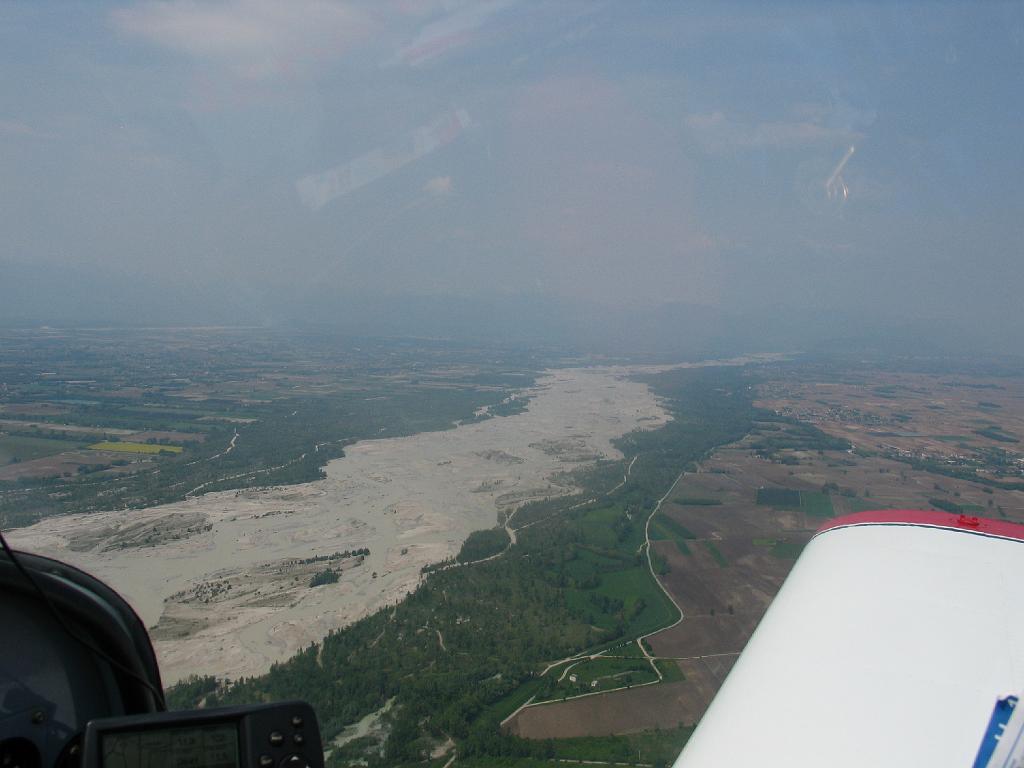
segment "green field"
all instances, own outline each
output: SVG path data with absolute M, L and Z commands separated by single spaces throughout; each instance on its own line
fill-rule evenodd
M 771 556 L 781 559 L 787 559 L 794 560 L 798 557 L 805 545 L 803 541 L 783 538 L 778 539 L 755 538 L 752 543 L 756 546 L 766 548 Z
M 492 720 L 499 721 L 509 716 L 517 709 L 528 701 L 531 697 L 540 695 L 546 679 L 534 678 L 515 689 L 508 695 L 488 705 L 485 710 Z
M 560 683 L 552 690 L 547 698 L 554 699 L 599 690 L 604 690 L 657 681 L 657 676 L 648 661 L 642 657 L 621 659 L 615 658 L 603 658 L 585 661 L 574 666 Z
M 11 463 L 15 460 L 24 461 L 45 457 L 81 447 L 81 443 L 64 440 L 35 437 L 5 435 L 0 437 L 0 466 Z
M 845 501 L 853 512 L 870 511 L 888 509 L 889 507 L 871 499 L 852 498 Z
M 805 514 L 816 517 L 830 517 L 834 516 L 834 510 L 829 494 L 815 491 L 800 491 L 800 508 Z
M 663 514 L 658 516 L 651 522 L 651 538 L 656 539 L 695 539 L 696 537 L 691 531 L 684 526 L 673 519 Z
M 798 557 L 805 545 L 803 541 L 785 540 L 777 540 L 771 548 L 770 554 L 777 558 L 787 560 L 794 560 Z
M 661 672 L 663 676 L 663 682 L 674 682 L 686 679 L 684 674 L 675 661 L 669 660 L 660 660 L 655 662 L 658 668 Z
M 598 585 L 590 589 L 578 588 L 565 590 L 565 600 L 568 607 L 586 617 L 587 622 L 608 631 L 625 629 L 631 635 L 642 634 L 669 623 L 676 617 L 675 611 L 648 571 L 646 565 L 622 569 L 622 564 L 618 563 L 619 570 L 601 573 Z
M 974 430 L 975 434 L 1000 442 L 1009 443 L 1019 443 L 1020 441 L 1015 437 L 1005 433 L 998 427 L 993 426 L 983 429 Z
M 649 536 L 652 541 L 671 540 L 674 538 L 670 532 L 660 525 L 660 519 L 654 519 L 649 526 Z
M 757 489 L 756 498 L 756 503 L 760 505 L 765 505 L 783 508 L 795 509 L 800 508 L 801 502 L 799 491 L 788 489 L 763 487 Z
M 713 557 L 720 567 L 728 567 L 728 562 L 726 558 L 712 541 L 706 540 L 702 542 L 709 553 Z
M 650 530 L 650 539 L 655 540 L 668 540 L 673 542 L 680 553 L 690 556 L 691 552 L 687 540 L 693 540 L 697 537 L 686 527 L 664 514 L 659 514 L 651 521 Z M 656 571 L 663 573 L 658 567 L 660 563 L 655 563 Z M 662 558 L 658 557 L 659 561 L 664 562 Z
M 606 649 L 608 653 L 615 656 L 623 656 L 633 658 L 645 658 L 636 642 L 632 640 L 627 641 L 617 643 Z
M 762 487 L 757 490 L 756 503 L 760 505 L 766 505 L 784 509 L 799 509 L 809 516 L 826 518 L 834 516 L 833 506 L 829 494 L 818 491 L 800 491 L 791 489 Z
M 158 454 L 162 452 L 177 453 L 181 453 L 184 449 L 179 446 L 129 442 L 120 442 L 104 441 L 87 446 L 93 450 L 130 453 L 151 454 Z

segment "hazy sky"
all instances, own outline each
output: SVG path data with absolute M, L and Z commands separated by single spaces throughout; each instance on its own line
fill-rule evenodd
M 404 294 L 476 296 L 522 294 L 622 303 L 684 301 L 728 308 L 773 306 L 970 317 L 989 323 L 1022 324 L 1024 210 L 1024 3 L 865 3 L 459 2 L 452 0 L 248 0 L 81 3 L 29 1 L 0 4 L 0 280 L 35 268 L 187 285 L 261 304 Z

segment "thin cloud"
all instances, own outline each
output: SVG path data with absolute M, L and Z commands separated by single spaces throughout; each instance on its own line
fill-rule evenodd
M 194 0 L 150 0 L 133 6 L 114 10 L 111 21 L 123 34 L 141 39 L 192 58 L 220 63 L 239 76 L 257 79 L 320 65 L 338 58 L 368 36 L 372 24 L 364 11 L 350 4 L 320 0 L 290 0 L 286 3 L 269 0 L 227 0 L 211 3 L 201 3 Z
M 814 120 L 766 121 L 755 123 L 744 123 L 732 120 L 719 110 L 709 113 L 691 115 L 686 120 L 686 124 L 698 141 L 709 151 L 725 151 L 738 149 L 789 148 L 839 141 L 852 144 L 863 136 L 858 132 L 830 127 Z
M 380 179 L 453 142 L 472 124 L 466 110 L 458 109 L 439 116 L 429 123 L 419 127 L 397 146 L 378 148 L 336 167 L 302 177 L 296 183 L 296 190 L 302 202 L 315 212 L 337 198 L 351 193 Z
M 427 193 L 436 196 L 447 196 L 453 192 L 453 181 L 451 176 L 439 176 L 431 179 L 424 185 L 423 190 Z
M 467 5 L 446 16 L 423 27 L 412 41 L 398 51 L 397 58 L 412 67 L 417 67 L 473 40 L 478 30 L 496 13 L 511 5 L 512 0 L 493 0 L 479 4 Z
M 21 121 L 17 120 L 0 119 L 0 134 L 4 134 L 14 136 L 52 138 L 47 134 L 40 133 L 31 126 Z

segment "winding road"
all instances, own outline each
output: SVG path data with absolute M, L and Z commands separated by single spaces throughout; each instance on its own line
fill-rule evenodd
M 661 683 L 665 677 L 655 662 L 663 658 L 649 654 L 644 642 L 647 638 L 673 628 L 683 621 L 684 615 L 682 608 L 656 576 L 651 552 L 650 523 L 686 473 L 684 469 L 675 479 L 667 491 L 657 502 L 654 509 L 648 517 L 645 526 L 645 541 L 643 545 L 646 549 L 648 569 L 655 582 L 679 614 L 671 624 L 640 636 L 635 640 L 643 656 L 649 662 L 658 679 L 640 684 L 585 693 L 556 700 L 560 701 L 605 694 L 631 687 L 636 688 Z M 602 658 L 618 658 L 607 654 L 609 649 L 595 653 L 583 653 L 568 657 L 549 663 L 540 674 L 541 678 L 550 671 L 564 664 L 568 664 L 559 677 L 558 682 L 563 680 L 571 668 L 584 661 Z M 535 702 L 532 695 L 529 699 L 501 722 L 503 726 L 526 708 L 555 703 L 554 701 Z M 630 463 L 623 481 L 607 493 L 613 492 L 624 485 L 637 457 L 635 456 Z
M 596 501 L 600 498 L 608 496 L 623 487 L 628 480 L 639 454 L 633 456 L 623 476 L 622 481 L 604 493 L 577 503 L 565 509 L 548 516 L 516 528 L 511 527 L 512 521 L 520 506 L 513 510 L 505 519 L 504 528 L 509 538 L 509 542 L 502 551 L 487 557 L 464 563 L 454 562 L 437 570 L 446 570 L 491 561 L 507 553 L 516 542 L 516 533 L 538 523 L 543 522 L 567 511 L 571 511 Z

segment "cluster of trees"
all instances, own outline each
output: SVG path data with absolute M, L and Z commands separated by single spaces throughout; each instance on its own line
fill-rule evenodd
M 954 478 L 967 480 L 980 485 L 999 488 L 1006 490 L 1024 490 L 1024 482 L 1017 480 L 1004 480 L 1003 477 L 1019 476 L 1018 472 L 1013 464 L 1002 460 L 994 451 L 978 451 L 981 459 L 968 466 L 949 464 L 939 460 L 900 455 L 895 453 L 888 454 L 887 458 L 909 464 L 914 470 L 943 475 Z M 991 475 L 987 473 L 979 474 L 975 467 L 988 469 Z
M 340 577 L 338 571 L 331 569 L 325 569 L 314 574 L 309 583 L 309 588 L 314 588 L 320 586 L 339 582 Z
M 1000 427 L 990 426 L 983 429 L 977 429 L 973 432 L 979 435 L 996 441 L 1008 443 L 1019 443 L 1020 441 L 1016 438 L 1003 432 Z
M 852 446 L 847 440 L 829 435 L 813 425 L 790 417 L 782 416 L 762 410 L 758 418 L 762 423 L 758 428 L 759 438 L 751 443 L 751 449 L 764 458 L 776 459 L 779 451 L 787 449 L 796 450 L 810 450 L 823 451 L 827 450 L 846 451 Z M 766 427 L 773 422 L 779 425 L 777 429 L 767 431 Z
M 528 408 L 529 398 L 516 398 L 491 406 L 488 411 L 488 414 L 493 417 L 512 416 L 524 412 Z
M 856 497 L 857 493 L 855 489 L 845 486 L 841 486 L 837 483 L 833 482 L 826 482 L 821 487 L 821 493 L 825 494 L 836 493 L 842 496 L 850 498 Z M 864 495 L 866 497 L 870 497 L 870 490 L 865 490 Z
M 507 532 L 501 527 L 472 532 L 462 546 L 456 558 L 459 563 L 466 563 L 481 560 L 500 553 L 508 547 L 510 540 Z
M 937 498 L 930 498 L 928 501 L 929 505 L 937 509 L 956 514 L 962 513 L 965 511 L 962 506 L 954 502 Z
M 307 558 L 298 559 L 294 561 L 297 564 L 307 565 L 312 564 L 359 556 L 367 557 L 370 553 L 370 549 L 365 547 L 352 550 L 338 551 L 332 554 L 314 556 Z

